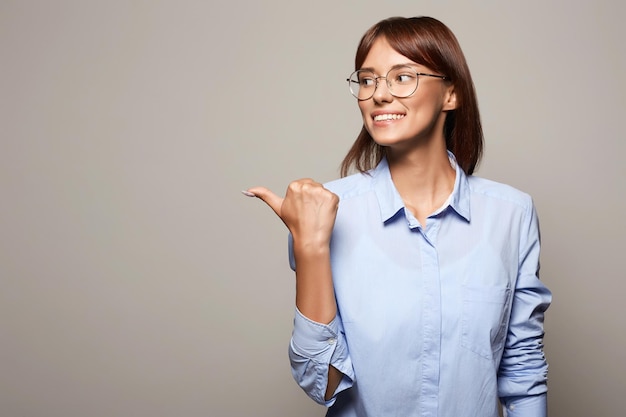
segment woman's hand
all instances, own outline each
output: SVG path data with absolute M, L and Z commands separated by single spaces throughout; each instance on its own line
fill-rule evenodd
M 289 184 L 284 198 L 280 197 L 265 187 L 253 187 L 247 190 L 244 194 L 258 197 L 266 203 L 281 219 L 293 236 L 294 244 L 303 250 L 328 247 L 333 229 L 338 207 L 339 200 L 338 196 L 326 189 L 319 183 L 307 178 L 294 181 Z

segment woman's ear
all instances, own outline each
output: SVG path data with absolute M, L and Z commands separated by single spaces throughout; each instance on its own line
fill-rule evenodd
M 443 109 L 444 111 L 448 111 L 455 110 L 457 107 L 456 90 L 455 92 L 454 86 L 449 86 L 446 91 L 446 94 L 444 98 L 444 102 Z

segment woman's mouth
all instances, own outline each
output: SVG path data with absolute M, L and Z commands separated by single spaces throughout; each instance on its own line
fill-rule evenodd
M 394 114 L 388 113 L 390 114 L 378 114 L 373 117 L 374 121 L 381 121 L 396 120 L 404 118 L 406 116 L 403 114 Z

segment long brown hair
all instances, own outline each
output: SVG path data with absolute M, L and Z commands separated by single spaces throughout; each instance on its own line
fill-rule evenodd
M 438 20 L 430 17 L 393 17 L 381 21 L 370 28 L 363 36 L 357 49 L 355 60 L 355 69 L 360 69 L 375 41 L 380 37 L 384 37 L 392 48 L 409 59 L 449 78 L 455 89 L 457 105 L 456 109 L 448 112 L 444 126 L 444 134 L 447 148 L 456 156 L 457 162 L 467 175 L 471 175 L 479 162 L 483 152 L 483 135 L 475 89 L 464 55 L 455 36 L 449 28 Z M 346 176 L 352 168 L 364 172 L 375 167 L 385 155 L 385 148 L 377 144 L 364 127 L 341 164 L 341 176 Z

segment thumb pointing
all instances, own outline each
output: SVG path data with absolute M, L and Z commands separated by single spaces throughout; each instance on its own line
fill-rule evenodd
M 255 196 L 263 201 L 281 218 L 281 209 L 284 199 L 280 197 L 274 193 L 270 190 L 264 187 L 252 187 L 247 190 L 244 194 L 248 195 L 251 194 Z

